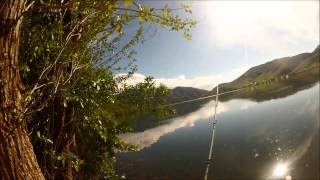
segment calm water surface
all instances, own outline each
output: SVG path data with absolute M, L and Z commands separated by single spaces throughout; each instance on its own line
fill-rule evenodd
M 291 179 L 319 179 L 319 83 L 311 88 L 303 90 L 284 98 L 258 102 L 237 99 L 226 102 L 219 102 L 213 152 L 213 162 L 210 168 L 208 179 L 278 179 L 284 178 Z M 210 101 L 199 109 L 186 115 L 169 120 L 163 123 L 140 132 L 122 134 L 122 140 L 138 145 L 138 151 L 118 154 L 116 168 L 118 173 L 124 175 L 129 179 L 145 180 L 157 179 L 161 180 L 168 179 L 172 180 L 203 179 L 209 148 L 209 144 L 211 136 L 212 118 L 214 111 L 214 101 Z

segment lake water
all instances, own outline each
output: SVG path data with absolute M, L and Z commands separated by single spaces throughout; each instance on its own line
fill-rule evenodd
M 241 99 L 235 99 L 224 102 L 219 102 L 213 152 L 213 161 L 210 168 L 208 179 L 283 179 L 319 179 L 319 84 L 310 88 L 299 91 L 292 95 L 286 97 L 259 102 Z M 128 179 L 147 180 L 155 179 L 163 180 L 167 179 L 174 180 L 203 179 L 209 150 L 214 109 L 214 101 L 210 101 L 197 110 L 183 116 L 171 119 L 141 132 L 135 132 L 121 135 L 122 139 L 138 146 L 138 151 L 134 152 L 118 153 L 116 168 L 118 174 L 124 174 Z

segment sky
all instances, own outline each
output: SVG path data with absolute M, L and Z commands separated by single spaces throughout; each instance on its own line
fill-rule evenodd
M 184 39 L 182 33 L 169 31 L 165 29 L 150 27 L 146 29 L 146 42 L 137 46 L 137 60 L 138 70 L 128 82 L 130 85 L 143 80 L 146 75 L 155 77 L 157 83 L 163 83 L 170 88 L 181 86 L 187 86 L 210 90 L 217 84 L 231 81 L 242 74 L 251 67 L 270 61 L 277 58 L 292 56 L 301 53 L 313 51 L 319 43 L 319 1 L 292 1 L 288 0 L 276 1 L 208 1 L 191 1 L 193 12 L 194 13 L 190 16 L 198 22 L 196 27 L 191 31 L 192 37 L 191 41 Z M 158 6 L 166 1 L 158 1 Z

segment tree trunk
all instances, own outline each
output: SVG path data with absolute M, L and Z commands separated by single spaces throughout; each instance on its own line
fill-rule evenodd
M 75 112 L 74 107 L 72 103 L 68 103 L 67 107 L 64 106 L 63 99 L 62 97 L 56 97 L 55 100 L 54 105 L 55 113 L 54 120 L 51 120 L 53 124 L 51 126 L 51 131 L 53 135 L 53 140 L 55 148 L 56 149 L 54 149 L 57 154 L 65 154 L 74 153 L 76 144 L 75 143 L 75 126 L 74 128 L 75 122 L 74 124 L 75 118 L 74 120 Z M 54 179 L 58 179 L 71 180 L 73 179 L 73 176 L 72 163 L 70 159 L 66 161 L 66 165 L 64 168 L 60 168 L 56 169 L 54 175 Z
M 0 176 L 4 179 L 31 179 L 33 180 L 44 179 L 43 175 L 38 165 L 28 134 L 23 114 L 23 100 L 21 94 L 22 85 L 19 73 L 18 55 L 20 40 L 20 31 L 23 11 L 26 4 L 24 0 L 8 0 L 4 1 L 1 1 L 0 16 Z

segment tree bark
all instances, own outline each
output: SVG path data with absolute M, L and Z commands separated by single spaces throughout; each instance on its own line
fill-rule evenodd
M 32 145 L 29 138 L 23 113 L 23 100 L 21 94 L 22 84 L 20 78 L 19 71 L 18 56 L 20 40 L 20 31 L 22 18 L 22 14 L 26 4 L 25 0 L 8 0 L 4 1 L 1 1 L 0 16 L 0 177 L 4 179 L 31 179 L 33 180 L 44 179 L 43 175 L 40 169 L 35 156 Z
M 57 107 L 57 114 L 61 114 L 60 116 L 56 116 L 55 121 L 58 124 L 55 124 L 55 129 L 54 134 L 57 134 L 53 137 L 56 137 L 54 143 L 56 144 L 56 148 L 55 151 L 59 154 L 65 153 L 63 154 L 75 153 L 75 145 L 76 147 L 75 140 L 75 117 L 75 111 L 74 107 L 72 103 L 68 103 L 68 107 L 64 107 L 62 103 L 60 103 Z M 66 167 L 62 168 L 64 169 L 59 169 L 56 171 L 54 179 L 57 179 L 72 180 L 74 175 L 73 173 L 72 164 L 71 160 L 69 159 L 66 163 Z
M 55 148 L 56 149 L 54 149 L 57 154 L 63 154 L 74 153 L 76 144 L 75 143 L 75 122 L 74 124 L 75 111 L 74 107 L 72 103 L 68 103 L 68 107 L 65 107 L 63 102 L 63 98 L 59 96 L 55 98 L 54 107 L 55 110 L 54 119 L 51 119 L 51 131 L 53 135 L 53 140 Z M 56 169 L 54 173 L 54 179 L 58 179 L 71 180 L 73 179 L 73 175 L 72 164 L 71 160 L 68 160 L 65 167 Z

